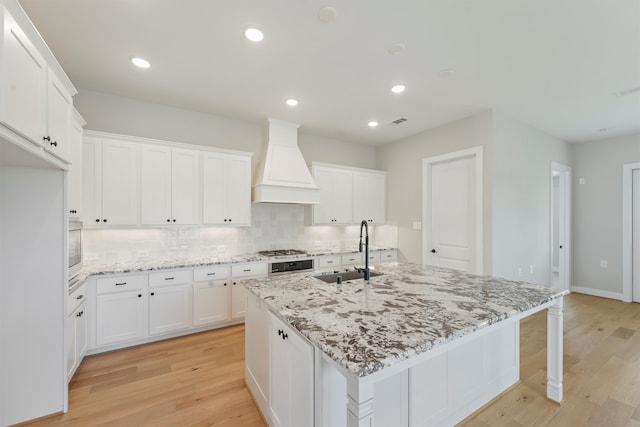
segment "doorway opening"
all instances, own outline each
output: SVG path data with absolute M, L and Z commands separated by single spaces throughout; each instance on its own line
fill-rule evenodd
M 623 301 L 628 302 L 640 302 L 640 163 L 623 164 L 623 175 L 622 190 L 623 194 L 622 207 L 622 233 Z
M 571 237 L 571 169 L 569 166 L 555 162 L 551 162 L 551 186 L 550 193 L 551 197 L 550 206 L 550 261 L 551 269 L 549 283 L 555 288 L 569 291 L 571 284 L 570 278 Z

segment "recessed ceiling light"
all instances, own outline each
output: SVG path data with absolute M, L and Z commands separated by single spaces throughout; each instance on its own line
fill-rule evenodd
M 250 27 L 246 29 L 244 33 L 246 38 L 251 41 L 255 42 L 259 42 L 263 40 L 264 36 L 264 34 L 258 29 L 254 27 Z
M 337 16 L 337 10 L 332 7 L 327 6 L 320 8 L 318 12 L 318 18 L 321 22 L 328 23 L 334 20 Z
M 451 68 L 447 69 L 440 70 L 437 74 L 437 76 L 440 78 L 448 78 L 454 75 L 455 74 L 455 70 Z
M 396 43 L 392 45 L 387 49 L 388 53 L 392 55 L 400 53 L 404 51 L 406 47 L 404 43 Z
M 368 124 L 368 126 L 374 128 L 372 127 L 377 127 L 379 123 L 376 121 L 369 121 Z
M 150 62 L 142 58 L 137 57 L 133 57 L 132 59 L 131 57 L 131 62 L 138 67 L 143 68 L 149 68 L 151 64 L 150 63 Z
M 391 89 L 392 92 L 397 94 L 405 91 L 405 86 L 403 85 L 397 84 L 399 85 L 394 85 Z
M 286 100 L 286 104 L 291 107 L 294 107 L 298 105 L 298 101 L 295 99 L 291 98 Z

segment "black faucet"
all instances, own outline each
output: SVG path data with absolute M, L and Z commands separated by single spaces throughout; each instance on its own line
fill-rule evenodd
M 370 280 L 369 257 L 369 243 L 368 224 L 366 220 L 363 220 L 360 225 L 360 235 L 359 248 L 359 252 L 363 252 L 363 244 L 362 240 L 363 234 L 362 235 L 363 225 L 366 233 L 365 240 L 365 259 L 364 278 L 367 282 Z

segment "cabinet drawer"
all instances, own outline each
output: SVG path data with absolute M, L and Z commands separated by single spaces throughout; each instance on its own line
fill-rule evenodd
M 318 268 L 339 267 L 341 264 L 341 257 L 339 256 L 322 256 L 324 257 L 319 257 L 318 262 Z
M 379 263 L 381 260 L 380 252 L 372 252 L 374 253 L 369 253 L 369 263 Z
M 343 266 L 349 265 L 353 265 L 358 264 L 363 262 L 363 254 L 359 253 L 355 253 L 355 254 L 342 255 L 341 260 L 341 262 Z
M 380 257 L 382 262 L 387 262 L 396 261 L 397 259 L 397 251 L 393 250 L 394 251 L 382 251 Z
M 133 275 L 131 276 L 124 276 L 110 277 L 97 279 L 97 294 L 101 294 L 146 288 L 147 284 L 147 275 Z
M 206 281 L 222 279 L 228 278 L 230 275 L 230 270 L 231 270 L 229 266 L 217 266 L 211 267 L 199 268 L 194 270 L 194 281 L 198 282 L 201 281 Z
M 149 283 L 151 287 L 189 283 L 192 281 L 192 270 L 188 269 L 183 270 L 175 271 L 152 273 L 149 276 Z
M 257 263 L 255 264 L 238 264 L 232 266 L 232 277 L 236 278 L 249 277 L 259 276 L 263 276 L 267 275 L 267 263 Z
M 72 314 L 80 304 L 82 304 L 86 299 L 87 284 L 85 283 L 81 285 L 70 294 L 68 295 L 67 312 L 68 315 Z

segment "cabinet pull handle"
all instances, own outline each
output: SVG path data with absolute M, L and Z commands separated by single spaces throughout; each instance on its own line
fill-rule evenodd
M 54 142 L 50 142 L 50 145 L 57 147 L 57 141 L 52 141 Z
M 207 276 L 213 276 L 217 273 L 213 272 L 211 273 L 207 273 Z
M 50 136 L 43 136 L 43 140 L 46 141 L 50 141 Z
M 251 272 L 251 269 L 243 269 L 243 272 Z
M 284 330 L 279 329 L 278 332 L 279 337 L 281 334 L 282 336 L 283 331 Z
M 282 336 L 283 340 L 284 340 L 288 338 L 288 334 L 284 333 L 283 334 Z
M 77 300 L 79 300 L 83 298 L 85 296 L 81 294 L 82 295 L 77 296 L 76 299 Z
M 334 261 L 331 260 L 327 261 L 327 264 L 332 264 L 333 262 Z
M 128 283 L 126 282 L 122 282 L 120 283 L 115 283 L 116 286 L 120 286 L 125 285 Z
M 173 280 L 176 278 L 172 277 L 167 277 L 163 280 Z

